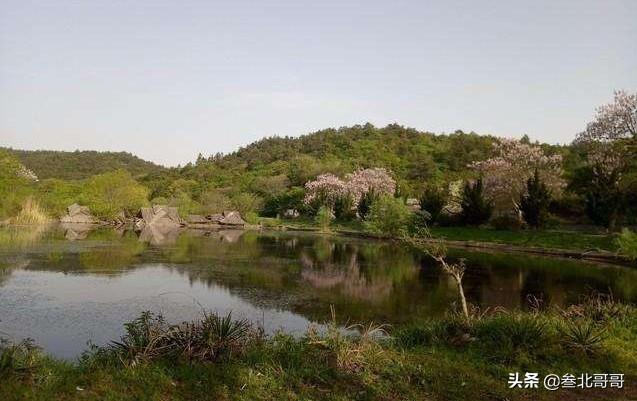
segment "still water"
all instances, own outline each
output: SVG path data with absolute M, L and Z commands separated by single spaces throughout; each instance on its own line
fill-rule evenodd
M 330 318 L 330 305 L 334 305 L 338 321 L 342 324 L 371 321 L 396 324 L 444 314 L 457 298 L 454 283 L 426 256 L 395 243 L 293 232 L 263 232 L 232 230 L 212 231 L 179 231 L 168 233 L 119 231 L 110 229 L 86 230 L 75 228 L 54 227 L 33 229 L 0 228 L 0 336 L 15 339 L 32 338 L 49 353 L 62 358 L 73 359 L 87 348 L 87 343 L 104 344 L 122 335 L 122 324 L 136 317 L 144 310 L 160 312 L 171 322 L 193 319 L 204 309 L 249 319 L 271 333 L 279 329 L 301 335 L 310 324 L 324 322 Z M 466 259 L 465 290 L 469 302 L 482 306 L 502 306 L 510 309 L 526 307 L 529 294 L 541 299 L 547 305 L 567 305 L 594 291 L 614 294 L 615 299 L 637 302 L 637 270 L 561 259 L 462 251 L 450 251 L 450 257 Z

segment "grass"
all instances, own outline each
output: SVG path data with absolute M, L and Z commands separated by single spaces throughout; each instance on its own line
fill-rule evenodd
M 5 400 L 263 400 L 539 400 L 634 399 L 637 394 L 637 311 L 635 307 L 596 297 L 565 310 L 554 308 L 524 312 L 472 309 L 469 321 L 452 312 L 443 319 L 428 320 L 393 329 L 377 325 L 353 326 L 346 333 L 331 322 L 325 330 L 311 329 L 300 338 L 279 334 L 267 337 L 244 322 L 227 316 L 206 315 L 189 325 L 169 326 L 157 316 L 146 314 L 126 326 L 126 333 L 121 340 L 108 346 L 90 350 L 77 363 L 68 363 L 47 358 L 31 347 L 11 351 L 7 344 L 0 346 L 0 361 L 9 360 L 0 371 L 0 399 Z M 625 373 L 625 389 L 560 390 L 553 392 L 537 389 L 508 389 L 507 380 L 509 372 L 537 372 L 541 374 Z M 134 364 L 122 356 L 150 347 L 154 349 Z M 190 347 L 217 351 L 184 353 Z M 222 357 L 216 352 L 225 349 Z
M 34 225 L 45 224 L 50 221 L 49 217 L 47 215 L 44 210 L 40 205 L 37 200 L 32 197 L 27 197 L 23 203 L 20 212 L 10 221 L 14 224 L 21 225 Z
M 517 231 L 509 231 L 486 228 L 456 227 L 434 227 L 430 229 L 433 236 L 449 240 L 464 241 L 492 242 L 520 246 L 576 250 L 597 250 L 616 251 L 617 247 L 614 234 L 590 234 L 572 231 L 561 231 L 553 230 L 535 231 L 531 230 Z
M 623 242 L 617 240 L 617 234 L 596 234 L 565 230 L 529 230 L 511 231 L 480 227 L 431 227 L 430 232 L 433 237 L 454 241 L 465 241 L 488 242 L 525 247 L 533 247 L 587 251 L 588 250 L 599 250 L 615 252 L 619 249 L 619 244 L 628 243 L 628 239 Z M 289 229 L 312 230 L 318 229 L 316 225 L 311 219 L 300 218 L 292 220 L 265 218 L 261 218 L 260 222 L 264 227 L 273 228 L 285 227 Z M 334 221 L 331 225 L 332 232 L 351 232 L 366 233 L 366 228 L 362 221 Z

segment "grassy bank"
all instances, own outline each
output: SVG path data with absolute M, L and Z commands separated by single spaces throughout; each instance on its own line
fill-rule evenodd
M 455 241 L 467 241 L 492 242 L 518 246 L 576 250 L 603 250 L 613 252 L 617 250 L 616 235 L 612 234 L 593 234 L 574 231 L 548 230 L 540 231 L 528 230 L 514 231 L 498 230 L 486 228 L 456 227 L 432 227 L 431 232 L 434 237 Z
M 567 230 L 521 230 L 517 231 L 499 230 L 482 227 L 431 227 L 430 232 L 433 237 L 453 241 L 468 241 L 494 243 L 526 247 L 537 247 L 549 249 L 560 249 L 586 251 L 597 250 L 613 252 L 617 251 L 617 234 L 596 234 L 584 232 Z M 287 220 L 262 218 L 261 223 L 266 227 L 306 230 L 319 230 L 318 226 L 310 219 L 301 219 Z M 347 232 L 364 234 L 368 233 L 364 224 L 358 221 L 344 222 L 334 221 L 329 229 L 336 233 Z
M 406 327 L 357 326 L 357 334 L 346 335 L 331 325 L 322 333 L 310 329 L 304 337 L 294 338 L 283 334 L 267 337 L 245 322 L 209 315 L 196 322 L 174 326 L 167 325 L 155 316 L 145 315 L 126 326 L 127 334 L 118 342 L 89 352 L 77 363 L 66 363 L 45 357 L 27 346 L 4 346 L 0 360 L 0 399 L 7 400 L 294 400 L 481 400 L 634 399 L 637 395 L 637 309 L 600 298 L 592 298 L 583 304 L 563 310 L 553 309 L 529 312 L 473 311 L 469 322 L 455 314 L 435 321 L 426 320 Z M 624 373 L 626 382 L 623 389 L 561 389 L 553 392 L 541 389 L 509 389 L 507 382 L 509 372 L 537 372 L 541 374 Z

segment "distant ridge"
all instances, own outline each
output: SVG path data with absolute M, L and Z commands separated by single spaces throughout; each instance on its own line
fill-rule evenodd
M 32 171 L 40 179 L 55 178 L 67 180 L 80 180 L 98 174 L 119 169 L 127 170 L 135 177 L 145 176 L 150 173 L 159 172 L 165 169 L 164 167 L 142 159 L 128 152 L 72 151 L 28 150 L 20 150 L 8 148 L 0 148 L 8 151 L 16 156 L 26 168 Z

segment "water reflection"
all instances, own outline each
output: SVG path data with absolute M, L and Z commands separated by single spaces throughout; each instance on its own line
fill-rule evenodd
M 53 229 L 19 230 L 13 228 L 0 230 L 0 330 L 21 337 L 34 337 L 50 351 L 64 357 L 72 356 L 84 349 L 86 340 L 105 341 L 118 335 L 124 321 L 131 319 L 144 309 L 161 310 L 171 320 L 182 320 L 196 315 L 202 307 L 223 311 L 232 310 L 262 324 L 271 331 L 280 327 L 290 331 L 303 331 L 309 322 L 324 321 L 329 318 L 329 305 L 334 305 L 340 320 L 397 323 L 445 313 L 457 297 L 454 282 L 427 257 L 394 243 L 296 233 L 263 232 L 236 230 L 206 231 L 171 230 L 167 232 L 58 227 Z M 591 291 L 612 292 L 615 298 L 633 302 L 637 299 L 637 273 L 634 269 L 602 266 L 575 261 L 524 256 L 456 251 L 449 256 L 468 260 L 464 283 L 469 302 L 483 306 L 525 307 L 527 295 L 537 296 L 549 304 L 570 304 Z

